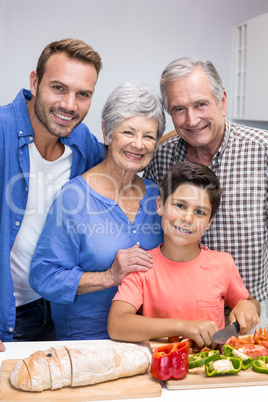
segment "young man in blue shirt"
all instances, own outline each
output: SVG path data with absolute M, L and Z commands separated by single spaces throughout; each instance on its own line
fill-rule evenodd
M 39 59 L 36 70 L 30 74 L 30 91 L 22 89 L 11 104 L 0 107 L 0 174 L 1 178 L 0 191 L 0 231 L 1 251 L 0 312 L 0 340 L 5 341 L 26 341 L 55 339 L 54 326 L 51 320 L 49 303 L 32 290 L 29 284 L 30 262 L 39 236 L 43 228 L 50 205 L 64 183 L 100 162 L 103 157 L 103 147 L 82 122 L 90 107 L 93 93 L 102 64 L 99 54 L 84 42 L 72 38 L 50 43 L 43 51 Z M 5 350 L 4 346 L 0 341 L 0 350 Z

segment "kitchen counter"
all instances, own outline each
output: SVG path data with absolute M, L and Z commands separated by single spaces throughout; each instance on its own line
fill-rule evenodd
M 164 384 L 162 384 L 162 396 L 154 398 L 124 399 L 120 399 L 120 401 L 134 401 L 146 402 L 150 401 L 154 402 L 177 402 L 180 400 L 185 401 L 204 400 L 221 402 L 222 401 L 226 402 L 236 400 L 250 400 L 254 401 L 258 400 L 262 400 L 264 396 L 268 394 L 268 385 L 264 386 L 231 387 L 207 389 L 181 390 L 167 390 Z M 78 343 L 79 341 L 72 342 L 62 341 L 57 342 L 17 342 L 5 343 L 6 351 L 4 352 L 0 352 L 0 366 L 3 360 L 12 359 L 20 359 L 28 356 L 32 353 L 38 350 L 45 350 L 52 346 L 63 345 L 74 343 Z M 139 344 L 150 356 L 150 352 L 147 343 Z

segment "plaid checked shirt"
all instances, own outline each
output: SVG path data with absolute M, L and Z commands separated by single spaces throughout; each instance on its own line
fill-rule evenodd
M 248 127 L 232 123 L 226 120 L 224 139 L 218 151 L 214 156 L 210 167 L 219 179 L 223 190 L 221 205 L 209 229 L 202 238 L 201 242 L 214 250 L 229 252 L 234 259 L 244 283 L 249 291 L 259 302 L 268 298 L 268 262 L 267 199 L 267 176 L 268 131 Z M 163 176 L 170 166 L 178 162 L 187 160 L 187 144 L 180 136 L 175 136 L 160 145 L 151 162 L 144 172 L 144 177 L 153 179 L 159 186 L 162 180 Z

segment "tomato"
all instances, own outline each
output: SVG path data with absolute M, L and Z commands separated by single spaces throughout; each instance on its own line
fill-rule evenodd
M 234 336 L 228 339 L 226 343 L 230 345 L 236 349 L 241 350 L 245 354 L 254 359 L 256 359 L 260 356 L 268 356 L 268 330 L 262 328 L 255 330 L 254 335 L 250 335 L 240 336 L 238 338 Z
M 168 342 L 171 343 L 179 342 L 183 339 L 182 338 L 181 336 L 175 336 L 171 337 L 168 337 Z
M 251 335 L 242 335 L 244 336 L 239 336 L 238 340 L 239 344 L 255 344 L 254 337 Z
M 207 347 L 203 347 L 200 352 L 202 353 L 203 352 L 209 351 L 213 349 Z
M 265 347 L 267 350 L 268 348 L 268 341 L 267 340 L 263 340 L 262 342 L 261 340 L 261 345 Z
M 263 346 L 259 345 L 255 345 L 249 344 L 248 345 L 244 345 L 239 348 L 239 351 L 243 351 L 241 352 L 243 353 L 254 359 L 256 359 L 260 356 L 268 356 L 268 349 L 267 349 Z
M 226 344 L 228 344 L 233 347 L 233 348 L 238 349 L 239 345 L 239 342 L 237 337 L 233 336 L 229 338 L 226 342 Z

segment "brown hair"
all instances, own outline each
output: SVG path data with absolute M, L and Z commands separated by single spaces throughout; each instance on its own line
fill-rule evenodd
M 84 42 L 80 40 L 70 38 L 58 41 L 55 41 L 47 45 L 42 52 L 39 58 L 36 69 L 39 83 L 40 83 L 43 77 L 45 69 L 46 64 L 48 60 L 53 54 L 60 53 L 66 53 L 71 59 L 75 59 L 85 63 L 92 63 L 96 69 L 98 75 L 102 67 L 102 62 L 100 57 L 98 53 L 90 46 Z
M 187 183 L 194 185 L 203 189 L 208 193 L 212 209 L 211 212 L 211 219 L 217 211 L 220 204 L 221 196 L 221 187 L 218 179 L 211 169 L 201 164 L 186 161 L 184 162 L 179 162 L 171 166 L 164 176 L 160 189 L 161 198 L 164 205 L 167 198 L 181 185 Z

